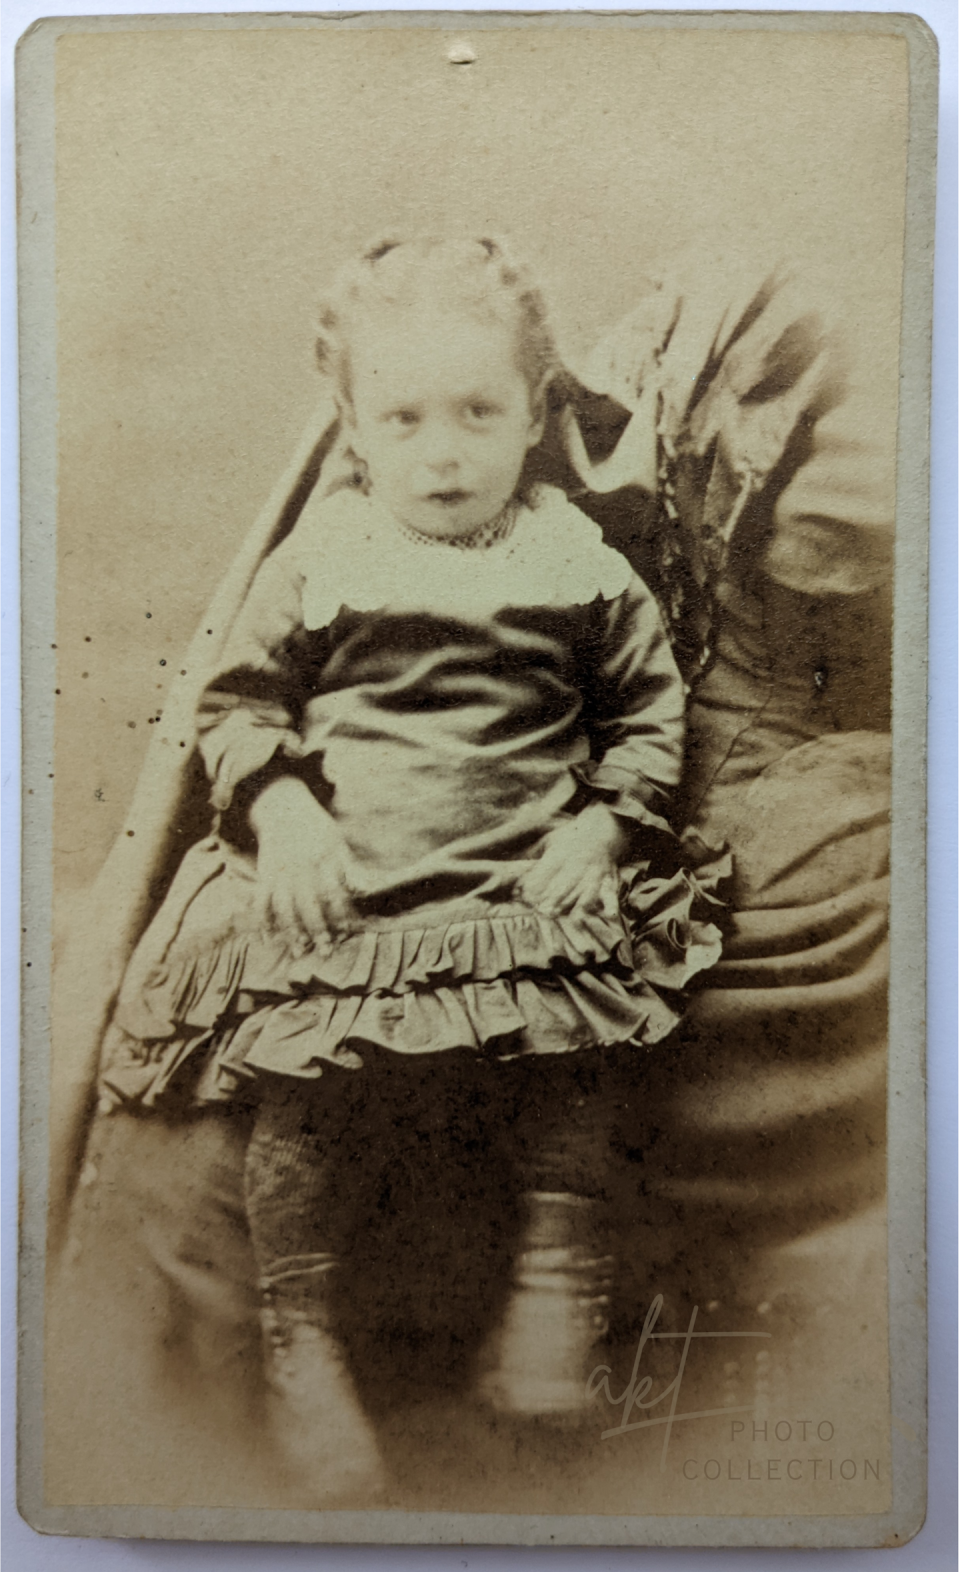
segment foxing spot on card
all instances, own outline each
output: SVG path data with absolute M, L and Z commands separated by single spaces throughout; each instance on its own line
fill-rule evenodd
M 922 842 L 926 423 L 935 50 L 921 23 L 905 17 L 387 14 L 338 19 L 290 16 L 73 19 L 40 23 L 19 46 L 25 679 L 24 1174 L 20 1502 L 29 1521 L 51 1533 L 283 1540 L 860 1545 L 903 1542 L 923 1517 Z

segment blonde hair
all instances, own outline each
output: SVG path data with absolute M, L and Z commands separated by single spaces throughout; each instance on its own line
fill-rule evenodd
M 321 304 L 316 352 L 320 370 L 334 382 L 340 398 L 349 405 L 351 398 L 349 343 L 351 326 L 364 312 L 382 308 L 409 309 L 426 301 L 443 301 L 483 320 L 505 323 L 514 333 L 517 366 L 527 383 L 532 398 L 539 397 L 560 365 L 544 299 L 525 267 L 512 260 L 501 243 L 489 238 L 458 240 L 429 237 L 410 240 L 383 238 L 340 271 L 329 297 Z

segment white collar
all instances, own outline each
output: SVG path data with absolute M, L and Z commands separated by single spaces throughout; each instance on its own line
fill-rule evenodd
M 310 497 L 289 544 L 300 579 L 304 625 L 313 630 L 329 626 L 344 606 L 356 611 L 428 611 L 442 615 L 487 616 L 506 606 L 566 606 L 586 604 L 599 597 L 611 601 L 624 591 L 633 571 L 624 557 L 604 544 L 600 528 L 553 486 L 535 486 L 507 538 L 480 551 L 440 550 L 404 535 L 374 496 L 349 488 L 324 498 Z

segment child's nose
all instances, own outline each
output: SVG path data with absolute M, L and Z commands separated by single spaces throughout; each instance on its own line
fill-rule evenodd
M 459 443 L 453 422 L 437 421 L 424 429 L 420 446 L 420 459 L 432 472 L 448 472 L 458 466 L 460 462 Z

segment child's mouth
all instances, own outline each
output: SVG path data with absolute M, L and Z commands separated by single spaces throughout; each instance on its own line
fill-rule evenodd
M 429 494 L 428 500 L 443 507 L 450 507 L 463 503 L 470 495 L 467 491 L 460 489 L 453 489 L 442 491 L 436 491 Z

